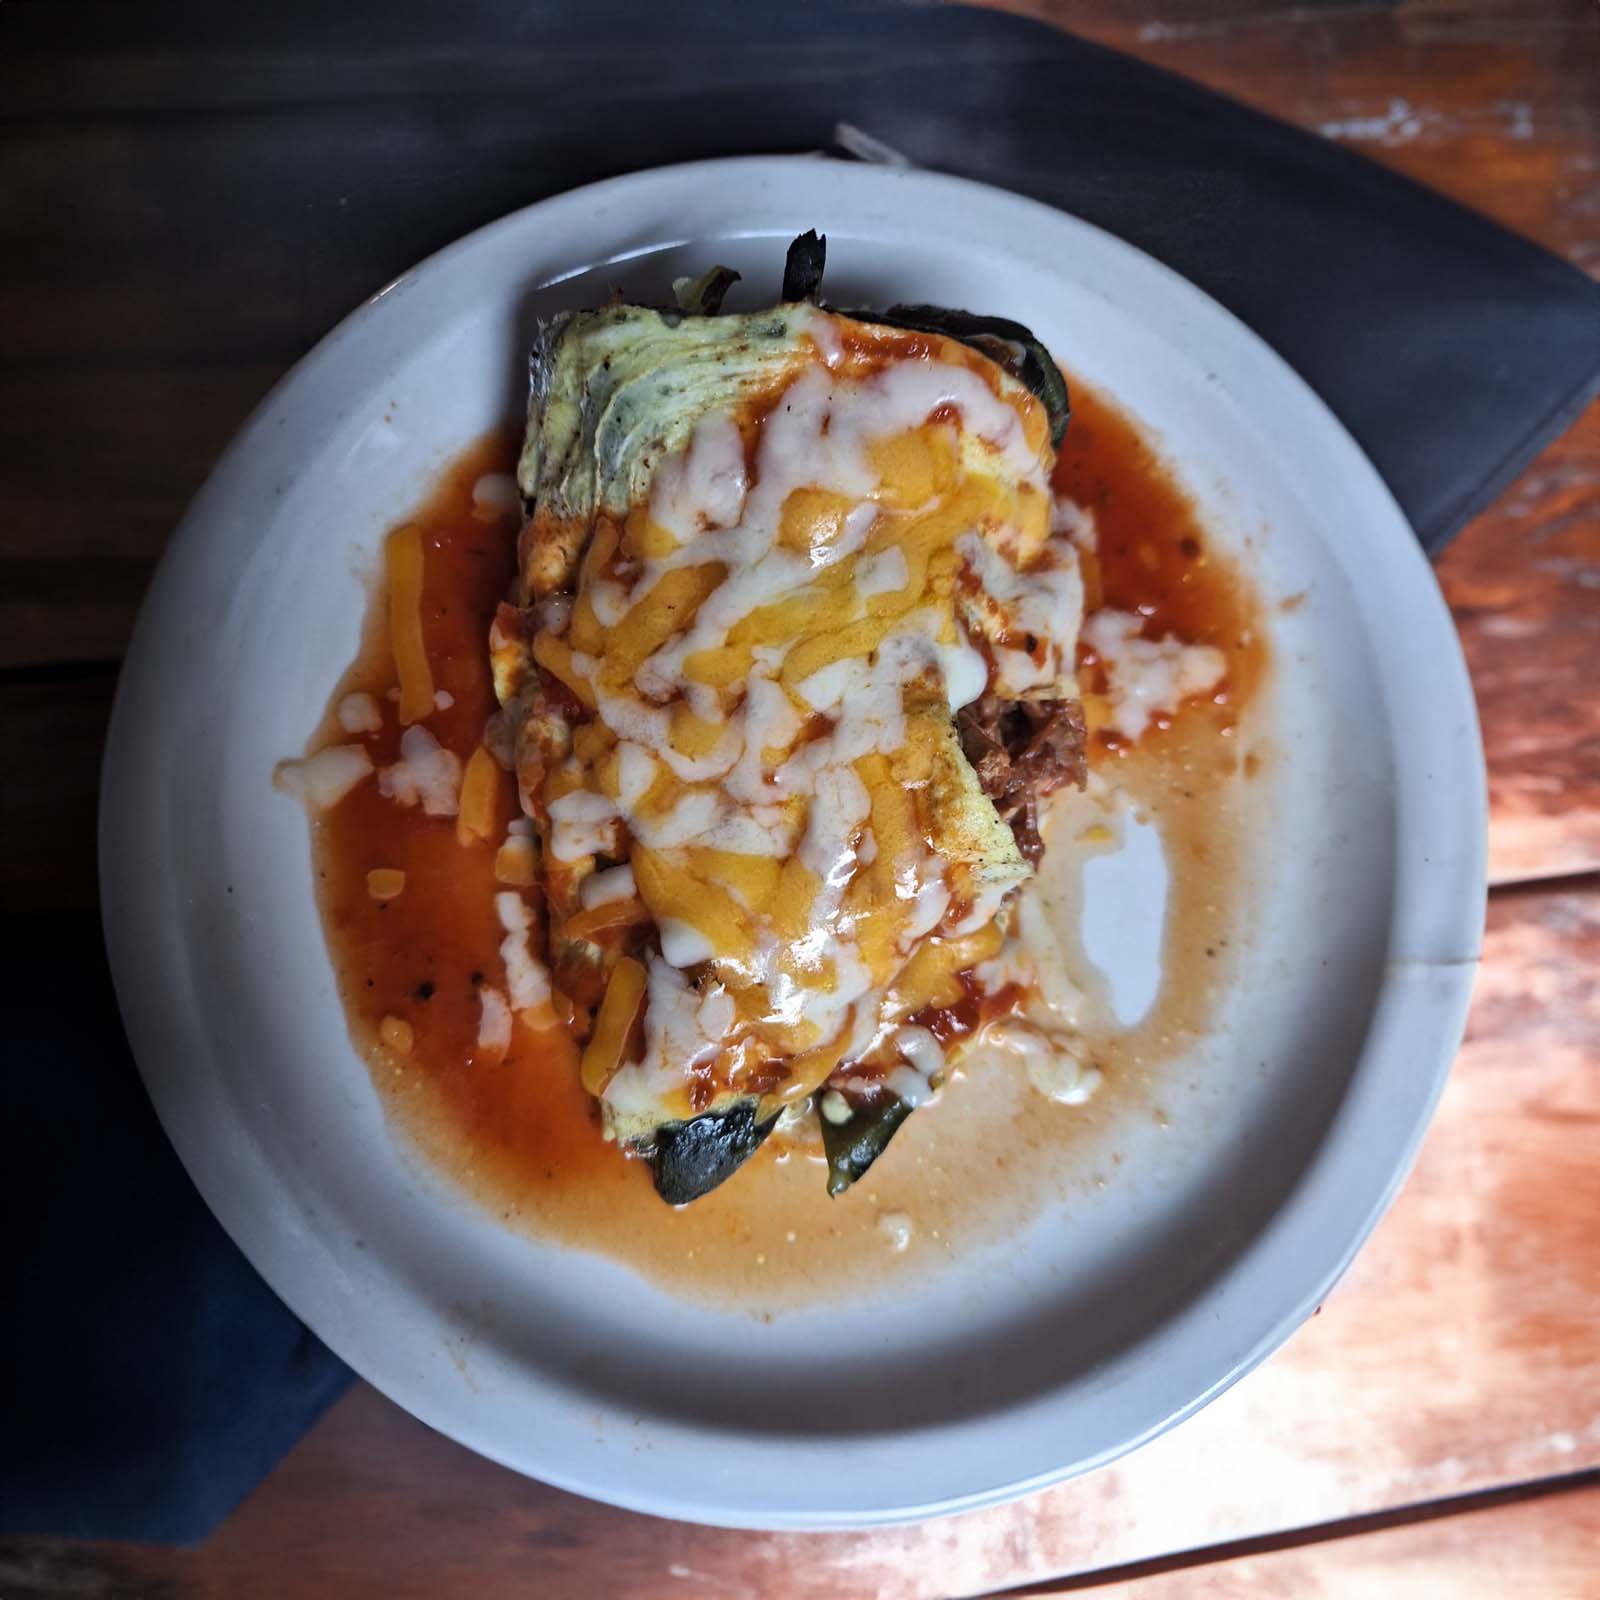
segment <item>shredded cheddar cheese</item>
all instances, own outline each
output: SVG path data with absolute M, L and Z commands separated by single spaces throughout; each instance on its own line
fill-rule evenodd
M 456 826 L 458 842 L 464 847 L 489 838 L 496 830 L 498 797 L 500 778 L 498 767 L 489 751 L 480 745 L 471 754 L 463 775 Z
M 734 1095 L 771 1114 L 864 1062 L 911 1073 L 906 1094 L 929 1093 L 894 1026 L 923 1008 L 961 1004 L 969 972 L 998 948 L 997 909 L 1030 870 L 964 758 L 951 717 L 992 685 L 1008 694 L 1071 694 L 1081 592 L 1074 546 L 1051 529 L 1049 421 L 1034 397 L 965 345 L 927 335 L 906 360 L 893 330 L 849 324 L 855 355 L 843 359 L 842 320 L 813 311 L 814 354 L 785 371 L 750 410 L 709 411 L 623 510 L 604 503 L 591 519 L 564 519 L 538 502 L 522 542 L 523 621 L 503 607 L 495 638 L 497 687 L 524 722 L 518 768 L 524 806 L 536 825 L 553 979 L 560 992 L 599 1002 L 580 1070 L 620 1137 Z M 469 767 L 461 802 L 461 835 L 479 837 Z M 589 891 L 626 872 L 616 892 Z
M 538 881 L 538 869 L 533 840 L 525 835 L 510 835 L 497 850 L 494 866 L 496 881 L 515 887 L 531 887 Z
M 406 524 L 390 532 L 385 544 L 389 597 L 389 632 L 398 678 L 400 696 L 399 717 L 403 724 L 418 723 L 434 712 L 434 685 L 423 638 L 421 608 L 423 577 L 423 555 L 420 532 L 416 525 Z
M 599 1096 L 621 1063 L 628 1036 L 638 1018 L 646 990 L 646 971 L 638 961 L 626 957 L 619 961 L 612 973 L 595 1025 L 594 1032 L 583 1053 L 580 1072 L 584 1087 L 592 1094 Z

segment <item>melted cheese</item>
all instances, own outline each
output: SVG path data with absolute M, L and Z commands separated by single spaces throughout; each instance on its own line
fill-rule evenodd
M 336 804 L 363 779 L 373 771 L 373 762 L 365 748 L 358 745 L 339 745 L 326 748 L 303 760 L 284 760 L 274 770 L 274 781 L 277 786 L 303 799 L 312 810 L 325 810 Z
M 512 1037 L 512 1014 L 504 995 L 498 988 L 486 984 L 479 987 L 480 1019 L 477 1040 L 478 1048 L 495 1061 L 503 1058 L 509 1048 Z
M 1150 639 L 1142 636 L 1143 617 L 1105 608 L 1095 614 L 1083 628 L 1083 637 L 1102 662 L 1107 676 L 1110 726 L 1125 738 L 1136 741 L 1159 713 L 1175 711 L 1185 700 L 1213 692 L 1226 674 L 1226 658 L 1215 647 L 1185 643 L 1173 637 Z
M 547 972 L 532 953 L 530 945 L 531 919 L 528 907 L 521 894 L 508 890 L 495 894 L 495 908 L 506 936 L 500 947 L 511 1007 L 518 1012 L 536 1009 L 550 1000 L 551 990 Z
M 751 417 L 710 411 L 654 469 L 647 492 L 620 521 L 601 515 L 590 538 L 537 522 L 554 546 L 579 548 L 576 594 L 541 601 L 531 654 L 596 721 L 532 796 L 551 873 L 576 873 L 576 888 L 551 890 L 588 910 L 637 893 L 655 926 L 660 954 L 648 957 L 641 1057 L 609 1076 L 602 1099 L 623 1137 L 634 1119 L 689 1114 L 688 1084 L 711 1063 L 715 1094 L 803 1096 L 884 1036 L 885 995 L 904 964 L 929 937 L 983 926 L 1029 870 L 962 757 L 949 718 L 998 678 L 1018 691 L 1069 683 L 1082 597 L 1071 543 L 1051 536 L 1048 428 L 1038 403 L 978 356 L 939 339 L 872 363 L 847 359 L 846 324 L 818 311 L 806 323 L 816 350 Z M 933 1035 L 904 1027 L 891 1040 L 906 1099 L 920 1104 L 944 1065 Z M 529 572 L 554 569 L 547 552 L 532 551 Z M 594 858 L 620 863 L 588 876 Z
M 382 712 L 378 701 L 374 695 L 364 692 L 355 692 L 342 697 L 337 708 L 337 719 L 343 731 L 354 734 L 378 732 L 382 726 Z
M 631 865 L 624 864 L 597 873 L 585 879 L 580 890 L 581 905 L 587 910 L 633 898 L 638 893 Z
M 405 729 L 400 741 L 400 761 L 378 772 L 379 789 L 386 797 L 404 805 L 420 804 L 427 816 L 452 817 L 458 813 L 463 764 L 454 753 L 442 747 L 436 738 L 422 725 L 414 724 Z

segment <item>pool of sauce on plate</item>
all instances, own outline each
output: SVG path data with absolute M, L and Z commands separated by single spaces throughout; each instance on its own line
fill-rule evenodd
M 1055 1196 L 1097 1186 L 1114 1161 L 1118 1118 L 1160 1115 L 1160 1069 L 1207 1029 L 1236 944 L 1243 887 L 1240 819 L 1247 801 L 1242 729 L 1268 669 L 1257 604 L 1242 576 L 1210 551 L 1192 507 L 1133 423 L 1102 397 L 1078 383 L 1054 485 L 1096 513 L 1103 603 L 1148 615 L 1155 629 L 1223 649 L 1229 674 L 1212 702 L 1192 704 L 1129 751 L 1103 735 L 1090 741 L 1095 796 L 1074 799 L 1049 822 L 1043 882 L 1071 947 L 1081 893 L 1081 861 L 1118 805 L 1158 821 L 1171 872 L 1161 995 L 1133 1030 L 1090 1026 L 1086 1036 L 1107 1081 L 1088 1106 L 1060 1106 L 1033 1090 L 1010 1057 L 977 1048 L 932 1105 L 911 1118 L 870 1174 L 839 1200 L 827 1197 L 819 1145 L 774 1139 L 726 1185 L 689 1207 L 673 1210 L 656 1197 L 647 1168 L 602 1139 L 598 1112 L 578 1082 L 576 1049 L 563 1034 L 518 1028 L 503 1061 L 476 1060 L 480 982 L 501 983 L 493 842 L 460 847 L 453 822 L 393 804 L 368 780 L 313 822 L 313 854 L 324 926 L 354 1038 L 391 1115 L 430 1163 L 509 1225 L 550 1241 L 600 1252 L 675 1290 L 765 1307 L 844 1291 L 1000 1235 L 1028 1221 Z M 412 518 L 425 541 L 424 638 L 436 685 L 451 701 L 426 721 L 434 736 L 465 759 L 495 707 L 485 647 L 490 618 L 512 579 L 517 521 L 474 506 L 473 486 L 485 473 L 512 471 L 519 439 L 510 431 L 483 439 L 450 464 Z M 382 730 L 360 737 L 379 767 L 397 759 L 400 728 L 389 693 L 395 683 L 381 589 L 374 592 L 362 646 L 308 748 L 353 741 L 337 724 L 338 701 L 358 689 L 376 695 L 384 712 Z M 365 875 L 383 866 L 406 872 L 405 891 L 388 902 L 370 898 Z M 404 1056 L 377 1042 L 384 1017 L 409 1022 L 415 1043 Z M 899 1212 L 913 1221 L 911 1246 L 896 1253 L 879 1219 Z M 517 810 L 512 779 L 501 775 L 498 837 Z

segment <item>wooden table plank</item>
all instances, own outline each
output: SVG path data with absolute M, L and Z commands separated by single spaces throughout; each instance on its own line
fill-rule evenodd
M 1459 627 L 1479 706 L 1490 777 L 1490 874 L 1498 882 L 1589 870 L 1600 865 L 1600 408 L 1594 408 L 1447 551 L 1437 570 Z
M 1187 1600 L 1201 1592 L 1210 1600 L 1505 1600 L 1512 1595 L 1536 1600 L 1592 1600 L 1600 1591 L 1600 1486 L 1589 1484 L 1453 1515 L 1435 1516 L 1382 1530 L 1104 1584 L 1048 1586 L 1029 1591 L 1030 1597 L 1082 1595 L 1091 1600 Z
M 9 1558 L 91 1560 L 130 1585 L 164 1583 L 170 1600 L 437 1595 L 470 1591 L 481 1600 L 524 1594 L 533 1571 L 545 1597 L 623 1591 L 642 1600 L 686 1593 L 888 1599 L 983 1592 L 1600 1465 L 1600 1169 L 1592 1157 L 1600 1113 L 1600 990 L 1591 981 L 1600 953 L 1600 890 L 1497 897 L 1468 1039 L 1417 1168 L 1393 1211 L 1324 1309 L 1272 1360 L 1187 1424 L 1114 1467 L 1019 1504 L 911 1528 L 842 1535 L 767 1535 L 700 1529 L 614 1511 L 518 1478 L 441 1438 L 363 1386 L 340 1403 L 206 1546 L 194 1552 L 28 1545 Z
M 1533 238 L 1591 273 L 1600 273 L 1600 104 L 1593 88 L 1600 73 L 1600 32 L 1589 0 L 1348 0 L 1336 5 L 1303 5 L 1274 0 L 1039 0 L 991 0 L 1189 76 L 1252 106 L 1345 144 Z
M 95 824 L 101 753 L 114 683 L 113 671 L 93 669 L 41 675 L 0 673 L 0 743 L 9 754 L 0 763 L 0 838 L 26 844 L 0 852 L 0 905 L 15 916 L 38 911 L 89 912 L 97 905 Z
M 0 428 L 0 507 L 0 668 L 119 658 L 156 560 L 217 458 L 289 361 L 214 366 L 71 366 L 63 354 L 50 370 L 0 368 L 0 418 L 27 419 L 27 427 Z

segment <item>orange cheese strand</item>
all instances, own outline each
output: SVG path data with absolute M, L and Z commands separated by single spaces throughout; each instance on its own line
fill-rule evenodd
M 579 911 L 567 920 L 560 931 L 570 940 L 591 939 L 597 934 L 613 929 L 638 924 L 649 920 L 649 913 L 642 900 L 636 897 L 628 897 Z
M 421 607 L 423 575 L 423 554 L 419 528 L 409 523 L 389 533 L 385 546 L 388 582 L 390 640 L 396 667 L 400 694 L 399 719 L 403 725 L 425 720 L 434 710 L 434 684 L 423 641 Z
M 542 630 L 535 638 L 533 653 L 535 661 L 548 672 L 562 682 L 587 709 L 594 711 L 596 704 L 593 686 L 578 670 L 573 658 L 573 652 L 565 640 Z
M 621 1064 L 629 1036 L 642 1008 L 646 986 L 646 970 L 639 961 L 624 956 L 618 963 L 611 976 L 596 1019 L 593 1033 L 583 1052 L 580 1069 L 583 1086 L 588 1093 L 598 1098 Z
M 495 857 L 494 872 L 498 882 L 519 887 L 529 887 L 537 882 L 538 869 L 533 840 L 527 836 L 513 835 L 500 846 Z
M 500 771 L 491 753 L 481 745 L 473 751 L 466 766 L 460 793 L 456 830 L 458 841 L 464 848 L 477 840 L 488 839 L 495 831 Z

